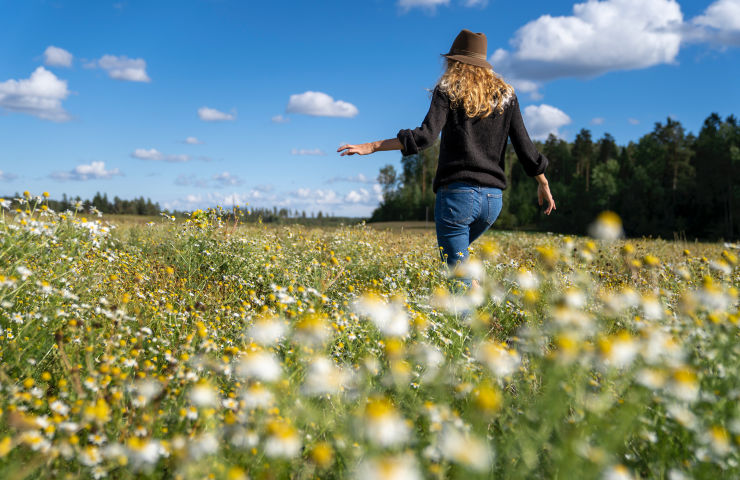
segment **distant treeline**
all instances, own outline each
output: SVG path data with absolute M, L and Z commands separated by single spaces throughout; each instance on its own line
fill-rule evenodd
M 346 224 L 354 224 L 359 223 L 363 219 L 351 217 L 337 217 L 330 213 L 321 211 L 308 213 L 304 210 L 302 211 L 276 207 L 270 208 L 261 208 L 242 208 L 241 211 L 243 215 L 239 218 L 241 222 L 254 223 L 293 224 L 297 224 L 313 226 L 324 226 Z
M 93 207 L 104 214 L 118 214 L 152 216 L 157 216 L 164 213 L 180 218 L 189 216 L 190 212 L 175 210 L 163 210 L 158 203 L 154 202 L 147 198 L 141 197 L 131 200 L 122 199 L 116 196 L 111 202 L 105 193 L 98 192 L 91 200 L 78 197 L 69 197 L 64 193 L 61 200 L 42 198 L 43 202 L 47 204 L 49 208 L 57 212 L 72 211 L 79 205 L 82 211 L 88 212 Z M 309 212 L 276 207 L 270 208 L 261 208 L 240 207 L 239 212 L 239 222 L 256 223 L 297 224 L 321 226 L 326 225 L 355 224 L 364 219 L 352 217 L 338 217 L 328 212 Z M 19 204 L 15 199 L 23 197 L 18 193 L 12 196 L 0 197 L 11 201 L 11 209 L 19 208 Z M 233 210 L 226 208 L 222 211 L 227 220 L 232 221 L 234 217 Z
M 705 121 L 698 136 L 685 132 L 680 122 L 669 118 L 663 123 L 657 122 L 651 132 L 625 146 L 619 146 L 608 132 L 595 142 L 589 130 L 583 128 L 570 143 L 551 135 L 544 143 L 537 143 L 539 149 L 550 161 L 546 174 L 558 209 L 550 216 L 543 215 L 536 202 L 536 183 L 527 176 L 517 161 L 511 145 L 507 148 L 505 161 L 509 187 L 504 197 L 504 205 L 496 227 L 583 234 L 600 211 L 613 210 L 621 216 L 627 236 L 659 236 L 665 238 L 737 239 L 740 235 L 740 185 L 734 182 L 740 172 L 740 128 L 734 115 L 722 120 L 718 114 L 712 114 Z M 384 200 L 372 215 L 371 221 L 433 219 L 434 197 L 432 183 L 437 164 L 439 144 L 417 154 L 401 158 L 402 173 L 389 164 L 380 170 L 378 180 L 383 188 Z
M 116 196 L 112 201 L 108 199 L 107 194 L 102 194 L 98 191 L 92 200 L 82 198 L 78 196 L 69 198 L 65 192 L 60 200 L 48 198 L 43 200 L 51 210 L 62 212 L 68 210 L 74 211 L 79 204 L 83 210 L 88 211 L 92 206 L 102 213 L 107 214 L 150 215 L 159 215 L 161 211 L 160 205 L 143 196 L 132 200 L 122 199 Z M 18 208 L 18 203 L 13 199 L 22 198 L 21 194 L 17 193 L 13 196 L 3 197 L 12 202 L 12 208 Z

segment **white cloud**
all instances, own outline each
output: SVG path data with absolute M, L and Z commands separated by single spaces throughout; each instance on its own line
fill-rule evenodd
M 231 121 L 236 119 L 236 113 L 227 113 L 205 106 L 198 109 L 198 115 L 201 120 L 210 122 L 219 121 Z
M 610 71 L 639 69 L 661 64 L 674 62 L 681 44 L 681 29 L 683 18 L 679 4 L 673 0 L 614 0 L 592 1 L 573 5 L 573 15 L 556 17 L 544 15 L 526 24 L 517 31 L 511 41 L 512 51 L 497 49 L 489 59 L 496 70 L 523 92 L 536 92 L 543 82 L 564 77 L 593 77 Z
M 62 101 L 66 99 L 70 92 L 67 88 L 67 81 L 59 79 L 51 72 L 40 66 L 31 75 L 28 79 L 22 79 L 18 80 L 10 79 L 0 83 L 0 107 L 12 111 L 36 116 L 43 119 L 55 121 L 67 121 L 70 117 L 62 107 Z
M 0 181 L 11 181 L 17 178 L 17 175 L 0 170 Z
M 164 154 L 153 148 L 149 149 L 138 148 L 130 155 L 134 158 L 151 161 L 162 161 L 176 163 L 188 162 L 191 158 L 189 155 L 181 154 Z
M 321 92 L 308 91 L 301 94 L 297 94 L 291 95 L 285 112 L 289 113 L 302 114 L 314 116 L 321 116 L 350 118 L 358 115 L 358 110 L 353 104 L 339 100 L 335 100 L 330 96 Z
M 364 188 L 350 191 L 345 197 L 345 202 L 354 204 L 377 205 L 382 199 L 382 190 L 379 184 L 374 184 L 371 192 Z
M 637 119 L 633 118 L 628 118 L 628 123 L 630 123 L 632 125 L 637 125 L 641 122 Z
M 591 124 L 594 125 L 601 125 L 604 123 L 605 119 L 601 117 L 596 117 L 591 120 Z
M 184 143 L 192 145 L 196 145 L 204 143 L 203 142 L 197 138 L 192 136 L 188 136 L 184 141 Z
M 321 156 L 326 155 L 326 152 L 318 148 L 314 149 L 297 149 L 293 148 L 291 151 L 291 155 L 306 156 Z
M 341 182 L 356 183 L 374 183 L 374 179 L 368 179 L 364 174 L 360 173 L 354 176 L 339 176 L 333 177 L 325 182 L 325 183 L 329 184 Z
M 321 189 L 299 188 L 299 189 L 291 193 L 283 199 L 284 203 L 290 204 L 295 202 L 289 197 L 294 197 L 301 200 L 303 204 L 328 205 L 335 205 L 341 203 L 342 201 L 341 197 L 332 189 Z
M 571 118 L 561 110 L 550 105 L 542 104 L 538 106 L 532 105 L 526 107 L 523 112 L 523 116 L 526 127 L 532 138 L 539 140 L 545 140 L 551 133 L 560 137 L 559 128 L 572 122 Z
M 693 19 L 693 23 L 698 25 L 710 27 L 723 30 L 740 30 L 740 0 L 717 0 L 708 7 L 703 14 Z
M 44 63 L 49 66 L 69 67 L 72 65 L 73 55 L 69 52 L 61 48 L 53 46 L 48 46 L 44 53 Z
M 235 175 L 225 171 L 219 174 L 213 176 L 213 180 L 217 183 L 222 186 L 233 186 L 240 185 L 243 183 L 242 179 Z
M 464 2 L 464 6 L 469 7 L 484 7 L 488 4 L 488 0 L 465 0 Z
M 274 123 L 285 123 L 289 122 L 289 118 L 285 117 L 282 115 L 276 115 L 272 117 L 271 120 Z
M 110 77 L 114 79 L 127 81 L 140 82 L 150 82 L 150 79 L 146 72 L 146 61 L 141 58 L 134 59 L 123 56 L 105 55 L 97 61 L 97 64 L 93 63 L 93 65 L 98 66 L 107 72 Z
M 83 181 L 95 179 L 106 179 L 123 174 L 117 168 L 110 170 L 105 170 L 105 163 L 101 161 L 94 161 L 89 164 L 84 164 L 78 165 L 70 171 L 62 172 L 55 172 L 50 175 L 52 179 L 61 180 L 66 180 Z
M 703 14 L 694 18 L 691 23 L 698 28 L 693 31 L 693 40 L 698 40 L 709 41 L 726 45 L 740 45 L 740 0 L 717 0 L 708 7 Z

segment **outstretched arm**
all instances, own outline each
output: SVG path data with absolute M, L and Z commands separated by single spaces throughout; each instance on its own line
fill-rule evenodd
M 406 129 L 399 131 L 396 138 L 362 144 L 356 145 L 343 145 L 336 151 L 341 152 L 341 156 L 358 154 L 365 155 L 380 151 L 401 150 L 403 155 L 410 155 L 418 153 L 418 151 L 431 146 L 438 137 L 445 122 L 449 108 L 449 100 L 437 87 L 433 92 L 430 108 L 421 126 L 412 130 Z
M 396 138 L 395 138 L 355 145 L 347 144 L 338 148 L 337 152 L 342 152 L 340 156 L 359 154 L 360 155 L 367 155 L 379 151 L 402 150 L 402 143 Z

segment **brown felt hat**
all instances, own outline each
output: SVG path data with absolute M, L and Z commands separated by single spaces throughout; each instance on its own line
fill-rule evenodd
M 456 37 L 450 49 L 449 53 L 442 55 L 450 59 L 476 66 L 492 69 L 492 66 L 486 61 L 487 49 L 487 39 L 484 33 L 475 33 L 464 28 Z

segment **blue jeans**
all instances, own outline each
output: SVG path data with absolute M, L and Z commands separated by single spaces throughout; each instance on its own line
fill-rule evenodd
M 439 188 L 436 194 L 435 213 L 435 219 L 437 238 L 441 256 L 448 266 L 453 267 L 460 262 L 464 262 L 468 257 L 468 247 L 494 223 L 502 209 L 502 190 L 498 188 L 482 187 L 460 182 L 455 182 Z M 464 284 L 470 285 L 470 280 L 463 279 Z

